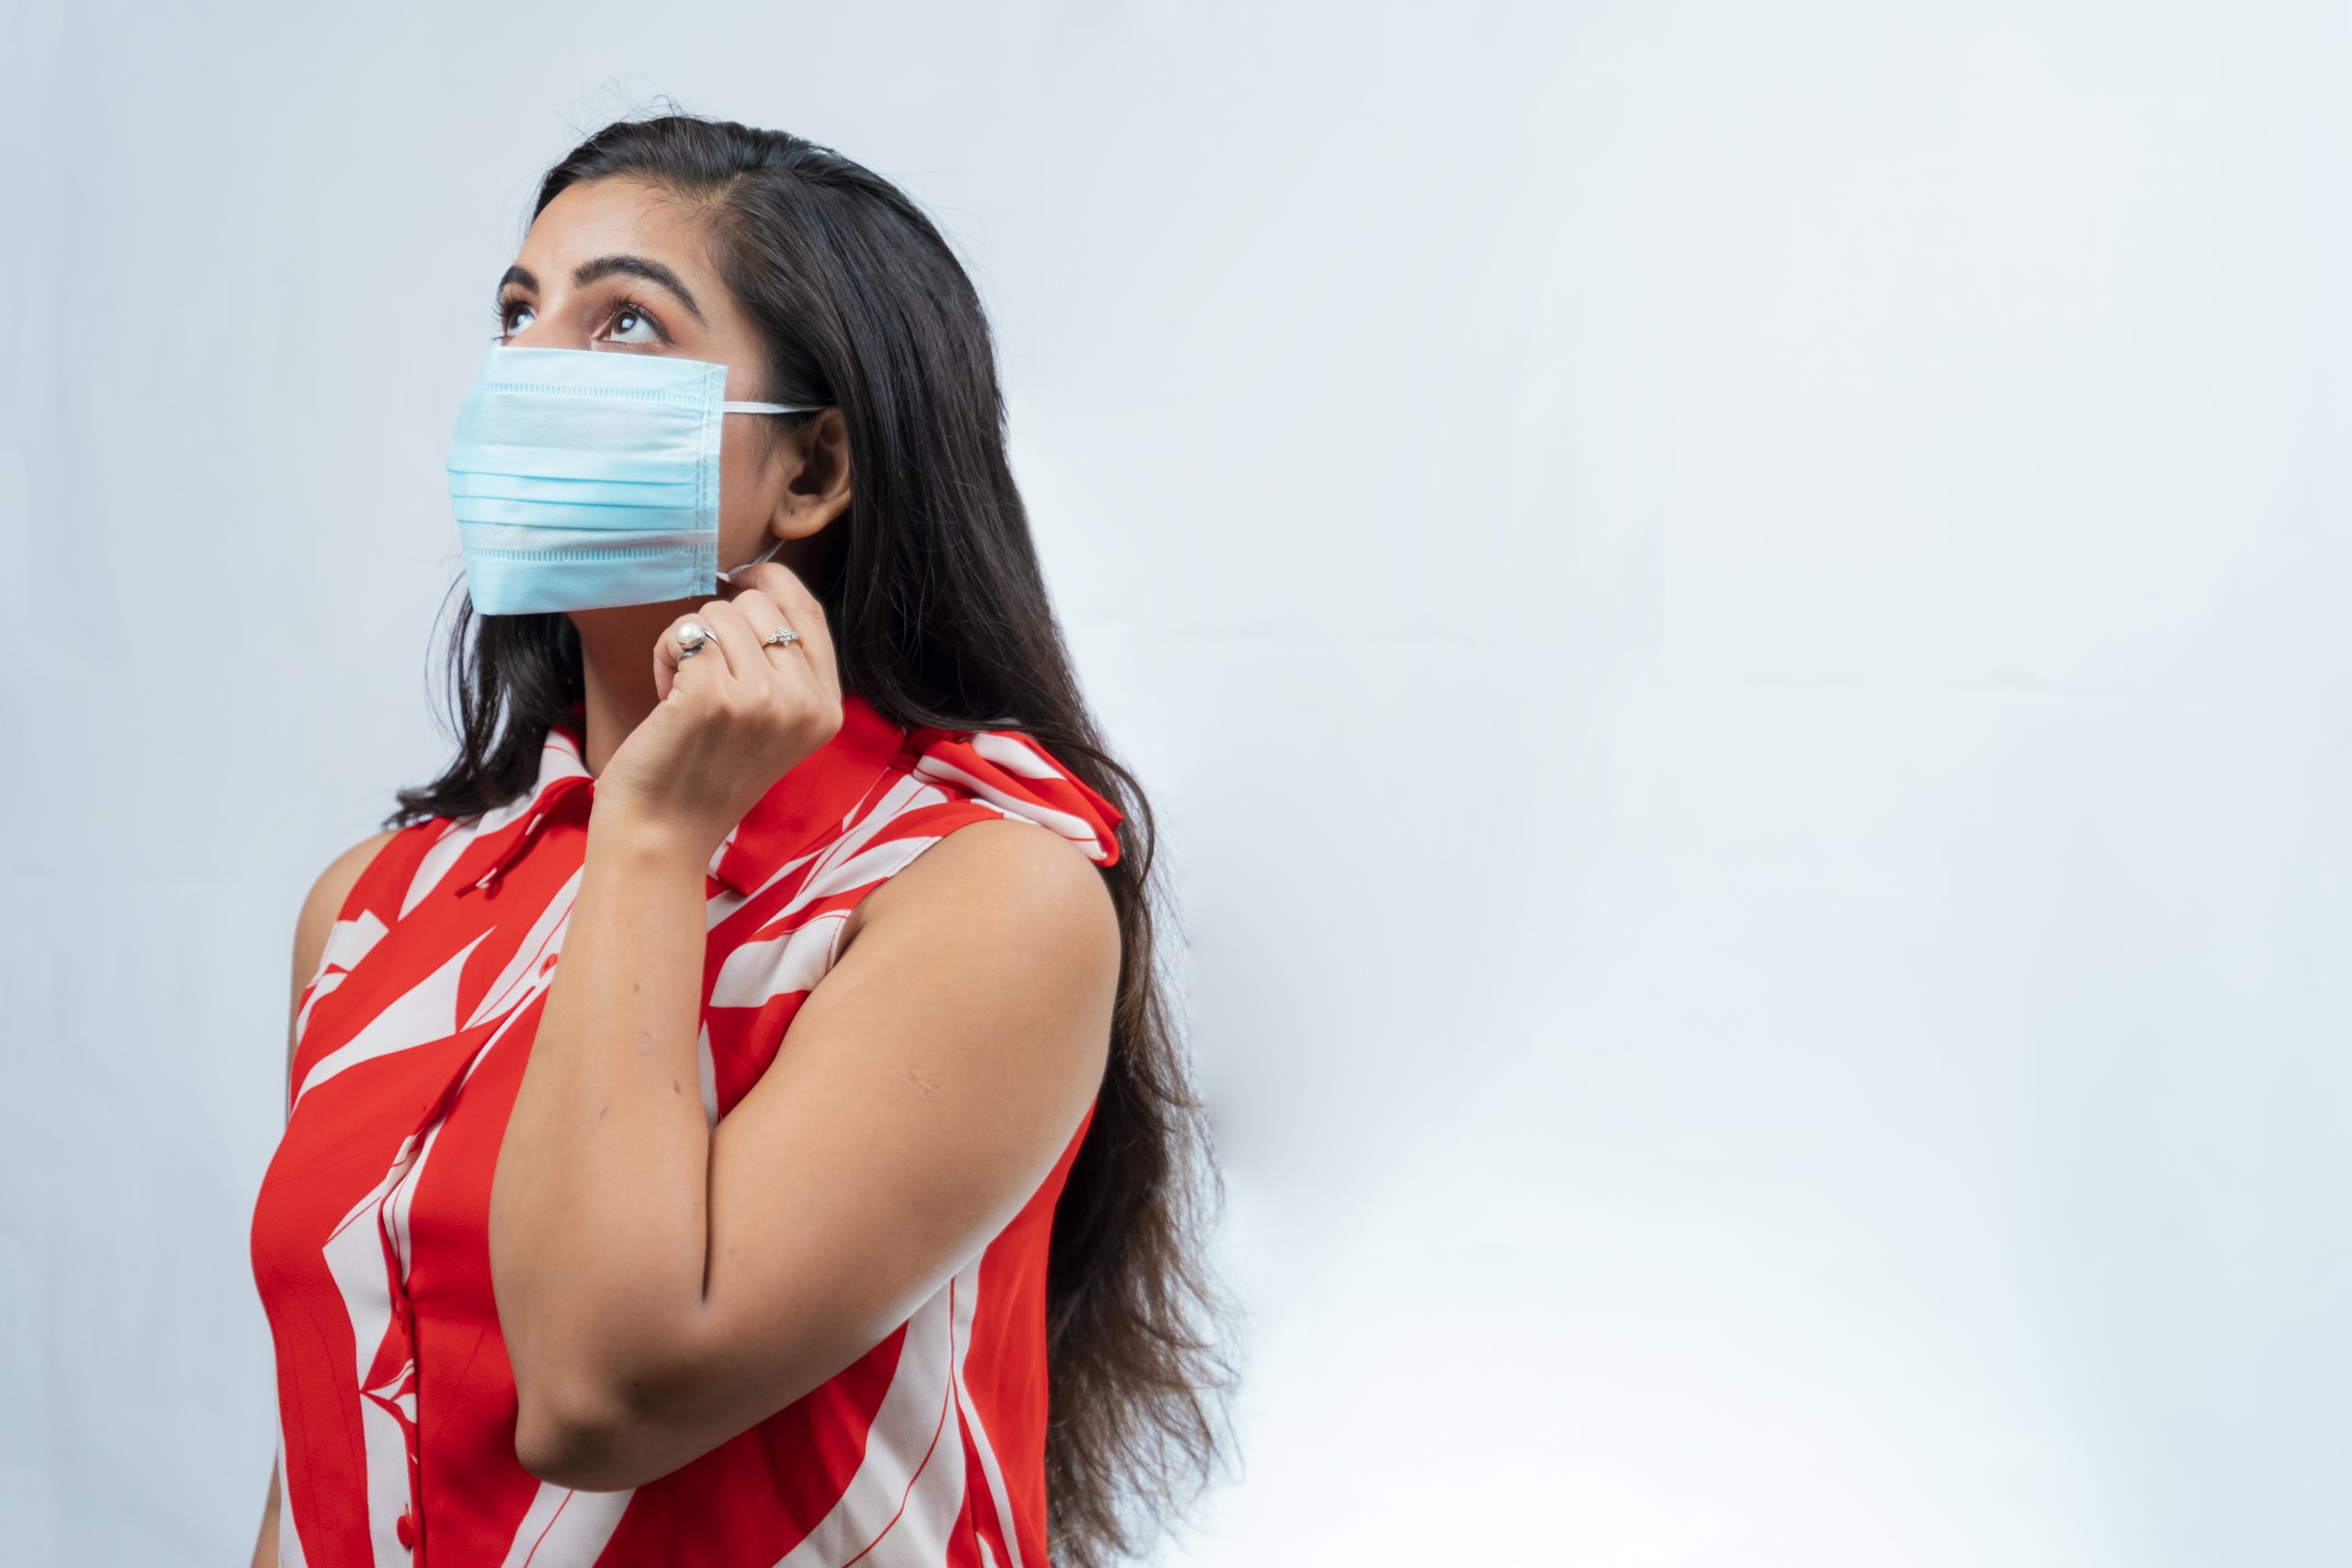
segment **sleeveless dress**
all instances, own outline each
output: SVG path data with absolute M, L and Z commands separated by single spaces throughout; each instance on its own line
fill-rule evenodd
M 492 1296 L 486 1223 L 492 1169 L 580 882 L 594 780 L 583 766 L 584 713 L 579 704 L 548 733 L 528 795 L 481 816 L 416 822 L 386 841 L 350 891 L 297 1009 L 288 1122 L 255 1200 L 251 1262 L 273 1339 L 278 1405 L 279 1563 L 314 1568 L 649 1568 L 680 1563 L 721 1568 L 1047 1568 L 1043 1460 L 1047 1414 L 1045 1292 L 1052 1210 L 1094 1112 L 1091 1102 L 1054 1168 L 1016 1216 L 906 1322 L 824 1383 L 695 1461 L 628 1492 L 578 1492 L 536 1479 L 514 1457 L 515 1393 Z M 1054 829 L 1102 865 L 1116 862 L 1118 810 L 1023 732 L 904 729 L 851 694 L 837 736 L 772 785 L 712 855 L 707 888 L 706 998 L 696 1047 L 702 1102 L 714 1127 L 773 1060 L 797 1007 L 834 962 L 844 920 L 861 898 L 947 833 L 972 821 L 1018 816 Z

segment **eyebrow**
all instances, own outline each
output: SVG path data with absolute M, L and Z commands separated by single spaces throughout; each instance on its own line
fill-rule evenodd
M 709 325 L 692 293 L 670 267 L 647 258 L 628 254 L 609 254 L 586 261 L 574 269 L 571 281 L 575 288 L 582 288 L 609 276 L 621 275 L 638 277 L 659 286 L 674 295 L 703 326 Z M 500 279 L 493 298 L 503 301 L 508 284 L 517 284 L 537 293 L 538 283 L 533 273 L 518 265 L 510 266 Z

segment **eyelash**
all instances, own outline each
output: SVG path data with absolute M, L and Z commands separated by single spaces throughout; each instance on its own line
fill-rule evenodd
M 616 299 L 604 320 L 606 326 L 620 314 L 634 314 L 645 320 L 663 344 L 672 343 L 673 339 L 657 316 L 632 297 L 624 295 Z M 512 312 L 526 302 L 512 298 L 502 298 L 493 302 L 494 321 L 500 331 L 492 334 L 492 341 L 500 341 L 510 334 Z

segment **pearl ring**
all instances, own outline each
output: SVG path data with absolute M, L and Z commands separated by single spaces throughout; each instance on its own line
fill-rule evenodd
M 713 634 L 698 623 L 689 621 L 679 628 L 678 637 L 679 649 L 678 657 L 682 660 L 695 655 L 714 640 Z M 789 646 L 800 640 L 799 635 L 787 626 L 780 626 L 762 638 L 763 646 Z

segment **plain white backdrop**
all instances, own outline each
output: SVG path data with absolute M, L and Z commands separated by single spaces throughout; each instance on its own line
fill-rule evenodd
M 246 1253 L 252 1200 L 278 1131 L 290 932 L 310 879 L 445 759 L 432 685 L 458 555 L 440 464 L 538 175 L 605 119 L 674 105 L 808 134 L 899 181 L 951 234 L 993 311 L 1020 476 L 1091 699 L 1161 807 L 1182 902 L 1190 1022 L 1229 1190 L 1219 1257 L 1250 1311 L 1238 1467 L 1155 1561 L 1205 1568 L 1467 1562 L 1609 1568 L 2304 1568 L 2352 1556 L 2352 617 L 2345 616 L 2352 13 L 2250 1 L 1322 6 L 130 6 L 12 0 L 0 251 L 9 315 L 0 468 L 6 1109 L 0 1168 L 0 1556 L 26 1563 L 244 1562 L 272 1463 L 271 1358 Z

